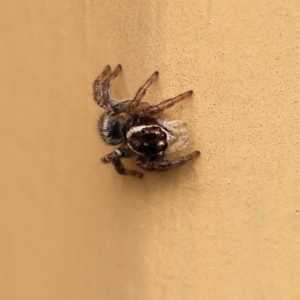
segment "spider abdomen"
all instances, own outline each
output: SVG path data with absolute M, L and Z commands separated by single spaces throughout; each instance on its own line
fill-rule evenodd
M 119 115 L 113 116 L 109 116 L 109 115 L 105 113 L 100 118 L 98 122 L 98 128 L 101 136 L 106 143 L 110 145 L 116 145 L 122 143 L 125 139 L 123 131 L 124 129 L 124 121 L 123 123 Z

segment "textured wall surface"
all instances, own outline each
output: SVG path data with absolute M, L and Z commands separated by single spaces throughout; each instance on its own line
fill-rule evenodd
M 187 0 L 173 1 L 103 1 L 99 0 L 57 1 L 19 0 L 0 2 L 0 62 L 1 97 L 0 128 L 2 143 L 0 154 L 0 299 L 93 299 L 130 300 L 134 299 L 191 300 L 199 299 L 220 300 L 260 299 L 300 300 L 300 187 L 299 183 L 300 157 L 299 108 L 300 76 L 300 1 Z M 170 118 L 178 118 L 188 122 L 191 140 L 186 152 L 201 149 L 201 157 L 182 168 L 165 173 L 147 173 L 142 180 L 117 175 L 112 166 L 100 164 L 100 157 L 113 150 L 99 139 L 95 121 L 102 110 L 92 101 L 91 86 L 93 80 L 107 63 L 123 65 L 123 72 L 114 82 L 113 97 L 130 98 L 153 71 L 160 70 L 160 77 L 145 97 L 154 103 L 190 89 L 194 89 L 195 95 L 166 112 Z M 128 159 L 125 165 L 135 169 L 134 160 Z

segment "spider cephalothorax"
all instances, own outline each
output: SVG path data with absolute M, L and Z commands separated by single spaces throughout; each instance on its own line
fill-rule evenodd
M 183 134 L 186 130 L 186 124 L 178 120 L 166 120 L 161 117 L 163 111 L 192 94 L 193 92 L 189 91 L 172 98 L 163 101 L 156 105 L 151 105 L 147 102 L 140 102 L 145 94 L 147 89 L 158 77 L 158 71 L 153 74 L 138 91 L 132 100 L 117 101 L 110 98 L 110 89 L 111 81 L 118 75 L 122 68 L 119 64 L 112 73 L 110 66 L 106 66 L 103 71 L 95 80 L 93 84 L 93 94 L 95 102 L 101 107 L 103 107 L 105 111 L 98 121 L 98 126 L 100 134 L 104 141 L 110 145 L 116 145 L 121 144 L 121 146 L 102 158 L 102 162 L 107 163 L 113 163 L 118 173 L 125 175 L 130 175 L 140 177 L 144 175 L 137 171 L 126 169 L 121 162 L 121 158 L 134 156 L 138 156 L 136 164 L 145 170 L 152 171 L 163 171 L 180 166 L 199 155 L 200 151 L 195 151 L 186 156 L 168 160 L 164 160 L 165 154 L 177 151 L 184 149 L 188 141 L 188 136 Z

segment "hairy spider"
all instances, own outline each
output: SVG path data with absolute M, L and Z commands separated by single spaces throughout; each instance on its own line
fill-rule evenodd
M 110 98 L 110 88 L 111 82 L 119 73 L 122 69 L 120 63 L 112 73 L 111 68 L 108 64 L 102 72 L 95 80 L 93 84 L 93 97 L 95 102 L 106 111 L 100 118 L 98 122 L 98 128 L 101 136 L 106 143 L 110 145 L 122 144 L 121 146 L 101 159 L 103 163 L 113 163 L 117 172 L 123 175 L 129 175 L 143 178 L 143 174 L 137 171 L 126 169 L 122 163 L 120 158 L 126 158 L 138 155 L 136 164 L 143 169 L 149 171 L 162 171 L 181 166 L 199 155 L 200 151 L 195 151 L 185 156 L 168 160 L 164 159 L 165 154 L 177 151 L 184 149 L 188 142 L 188 136 L 182 135 L 186 130 L 186 124 L 178 120 L 168 120 L 161 118 L 163 111 L 189 96 L 194 92 L 190 90 L 173 98 L 163 101 L 156 105 L 151 105 L 147 102 L 140 102 L 145 94 L 147 89 L 157 78 L 159 73 L 156 71 L 137 92 L 133 100 L 127 100 L 117 101 Z

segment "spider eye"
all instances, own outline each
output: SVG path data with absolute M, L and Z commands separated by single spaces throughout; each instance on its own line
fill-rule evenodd
M 143 128 L 142 131 L 142 133 L 145 133 L 146 132 L 146 128 Z

